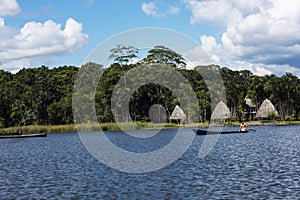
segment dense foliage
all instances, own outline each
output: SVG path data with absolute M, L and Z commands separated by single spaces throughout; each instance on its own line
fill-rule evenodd
M 28 125 L 36 124 L 41 125 L 50 125 L 69 124 L 73 123 L 72 104 L 72 99 L 73 87 L 77 72 L 81 68 L 73 66 L 63 66 L 51 69 L 45 66 L 35 68 L 23 69 L 15 74 L 0 70 L 0 88 L 1 86 L 0 99 L 1 104 L 0 111 L 0 128 L 4 127 Z M 120 79 L 124 79 L 125 87 L 132 81 L 139 81 L 139 77 L 135 77 L 135 80 L 127 80 L 124 74 L 135 67 L 144 65 L 148 63 L 155 63 L 164 62 L 178 71 L 188 80 L 199 100 L 199 120 L 204 121 L 209 120 L 211 114 L 210 93 L 202 76 L 195 69 L 186 69 L 184 59 L 178 54 L 167 48 L 162 46 L 158 46 L 151 50 L 146 58 L 134 64 L 130 64 L 130 59 L 136 58 L 137 48 L 119 46 L 113 50 L 110 58 L 114 61 L 109 68 L 103 69 L 104 72 L 99 82 L 95 97 L 95 106 L 99 122 L 113 122 L 114 120 L 111 108 L 111 97 L 115 86 Z M 227 68 L 221 68 L 218 66 L 212 66 L 219 70 L 222 76 L 226 90 L 226 102 L 232 114 L 234 120 L 245 120 L 245 97 L 252 99 L 258 109 L 264 99 L 269 98 L 278 111 L 282 120 L 298 120 L 300 108 L 300 81 L 298 77 L 288 73 L 281 77 L 273 75 L 257 76 L 246 70 L 240 71 L 233 71 Z M 133 94 L 129 104 L 131 118 L 137 121 L 149 121 L 149 110 L 153 104 L 158 104 L 163 105 L 166 110 L 167 116 L 169 116 L 179 100 L 168 88 L 155 84 L 148 84 L 137 89 Z M 103 68 L 100 64 L 88 63 L 85 65 L 93 65 Z M 124 48 L 128 55 L 124 55 Z M 121 119 L 125 121 L 129 119 Z
M 0 126 L 4 127 L 37 124 L 41 124 L 45 125 L 50 124 L 68 124 L 73 122 L 72 113 L 72 106 L 71 102 L 72 96 L 73 84 L 78 68 L 73 66 L 67 66 L 51 69 L 45 66 L 40 66 L 42 67 L 30 69 L 23 69 L 14 74 L 0 70 L 0 85 L 1 89 L 0 98 L 1 105 L 0 116 Z

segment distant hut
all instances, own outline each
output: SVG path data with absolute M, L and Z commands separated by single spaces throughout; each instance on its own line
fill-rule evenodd
M 258 110 L 256 114 L 256 118 L 264 118 L 269 117 L 267 116 L 271 113 L 276 113 L 274 114 L 278 115 L 278 113 L 274 106 L 271 102 L 270 100 L 266 99 L 265 99 Z
M 256 106 L 250 98 L 245 98 L 245 104 L 251 108 L 255 108 Z
M 246 110 L 246 121 L 248 121 L 251 114 L 251 120 L 255 119 L 254 118 L 254 114 L 256 113 L 255 109 L 256 111 L 256 106 L 253 102 L 252 99 L 248 98 L 245 98 Z
M 224 119 L 222 120 L 226 119 L 231 118 L 231 114 L 229 109 L 226 104 L 222 101 L 220 101 L 216 106 L 211 116 L 211 119 L 215 120 L 216 119 Z
M 186 115 L 182 109 L 177 105 L 176 105 L 170 117 L 171 120 L 176 120 L 177 123 L 178 121 L 186 119 Z

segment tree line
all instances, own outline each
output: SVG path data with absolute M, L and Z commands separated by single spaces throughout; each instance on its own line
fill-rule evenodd
M 199 68 L 204 66 L 199 66 L 194 69 L 187 69 L 185 61 L 181 55 L 166 47 L 162 46 L 156 46 L 148 52 L 147 56 L 137 62 L 131 62 L 138 54 L 138 49 L 131 47 L 119 45 L 111 50 L 110 59 L 113 61 L 109 67 L 105 68 L 100 64 L 89 62 L 79 67 L 73 66 L 61 66 L 50 69 L 46 66 L 42 66 L 37 68 L 27 68 L 21 70 L 15 74 L 0 70 L 0 88 L 1 86 L 0 99 L 1 104 L 0 111 L 0 128 L 14 126 L 33 125 L 52 125 L 73 124 L 72 101 L 73 88 L 77 73 L 81 68 L 88 67 L 102 68 L 103 72 L 94 96 L 97 118 L 100 123 L 111 122 L 115 120 L 112 112 L 111 101 L 113 91 L 119 80 L 123 81 L 125 90 L 130 81 L 139 81 L 139 77 L 135 77 L 134 80 L 127 80 L 125 73 L 134 68 L 146 65 L 163 63 L 173 68 L 185 77 L 194 91 L 198 100 L 199 112 L 199 121 L 206 121 L 210 119 L 211 113 L 211 105 L 210 92 L 204 79 L 199 72 Z M 233 71 L 228 68 L 212 65 L 211 68 L 219 71 L 223 80 L 226 92 L 226 103 L 233 117 L 232 120 L 247 120 L 245 98 L 250 98 L 254 103 L 257 110 L 266 97 L 273 103 L 279 114 L 280 120 L 298 120 L 300 108 L 300 81 L 298 77 L 290 73 L 287 73 L 280 77 L 273 75 L 258 76 L 247 70 Z M 170 116 L 175 106 L 180 103 L 178 97 L 167 87 L 152 83 L 143 86 L 136 89 L 130 98 L 129 107 L 131 118 L 136 121 L 150 121 L 149 110 L 153 105 L 158 104 L 164 106 L 167 116 Z M 119 112 L 124 112 L 121 106 Z M 128 119 L 118 119 L 124 121 Z

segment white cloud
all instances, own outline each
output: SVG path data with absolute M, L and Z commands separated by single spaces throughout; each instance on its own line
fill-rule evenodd
M 269 15 L 273 18 L 278 19 L 286 19 L 299 23 L 300 21 L 300 1 L 296 0 L 289 0 L 288 2 L 283 0 L 271 0 L 273 7 L 272 7 L 267 11 Z
M 143 3 L 142 6 L 142 12 L 143 10 L 146 15 L 151 15 L 155 17 L 159 17 L 158 13 L 157 12 L 156 7 L 154 2 L 151 2 L 147 3 Z
M 157 18 L 161 18 L 166 16 L 167 15 L 172 14 L 176 14 L 180 13 L 180 8 L 175 6 L 169 6 L 167 9 L 163 10 L 159 9 L 157 5 L 153 2 L 149 2 L 147 3 L 142 3 L 141 7 L 143 12 L 147 15 L 152 16 Z
M 287 64 L 282 65 L 276 64 L 253 63 L 252 63 L 245 61 L 229 61 L 223 64 L 225 65 L 225 66 L 233 70 L 242 70 L 247 69 L 245 70 L 250 70 L 253 74 L 262 76 L 265 75 L 275 74 L 280 76 L 283 75 L 288 72 L 295 74 L 295 75 L 300 77 L 300 69 L 298 68 L 293 67 Z
M 175 6 L 170 6 L 167 12 L 167 13 L 172 14 L 176 14 L 180 13 L 180 8 Z
M 212 63 L 212 61 L 210 57 L 208 55 L 201 47 L 197 46 L 195 48 L 183 53 L 183 56 L 188 63 L 187 66 L 188 69 L 192 69 L 197 66 L 200 65 L 208 65 Z
M 82 32 L 82 24 L 71 18 L 67 19 L 64 29 L 62 29 L 61 24 L 55 22 L 50 19 L 43 23 L 31 21 L 27 23 L 18 31 L 6 25 L 3 17 L 8 16 L 13 16 L 19 14 L 21 10 L 16 0 L 0 0 L 0 69 L 4 69 L 10 71 L 15 72 L 24 67 L 29 67 L 32 60 L 42 58 L 47 56 L 60 55 L 71 53 L 81 48 L 88 40 L 88 35 Z M 45 11 L 52 7 L 48 6 L 41 8 Z M 93 3 L 93 0 L 86 0 L 90 3 Z
M 2 63 L 2 65 L 0 62 L 0 68 L 4 69 L 11 72 L 12 73 L 17 73 L 20 69 L 25 68 L 26 68 L 30 67 L 30 63 L 29 59 L 18 59 L 20 60 L 11 61 Z
M 194 24 L 204 21 L 219 23 L 232 23 L 236 20 L 237 20 L 241 17 L 240 14 L 237 9 L 232 6 L 232 3 L 226 0 L 215 0 L 207 1 L 209 0 L 204 1 L 190 0 L 185 0 L 184 2 L 186 3 L 187 7 L 191 10 L 192 14 L 190 21 L 193 25 Z
M 207 22 L 220 24 L 224 31 L 220 39 L 213 36 L 200 36 L 202 47 L 217 64 L 223 65 L 231 63 L 242 65 L 246 68 L 251 68 L 258 74 L 271 72 L 281 74 L 286 70 L 300 74 L 298 70 L 300 61 L 300 1 L 294 0 L 287 2 L 283 0 L 251 0 L 247 1 L 231 0 L 206 0 L 202 1 L 192 0 L 183 0 L 192 14 L 190 21 L 193 24 Z M 218 44 L 216 41 L 220 41 Z
M 9 39 L 12 38 L 15 33 L 14 29 L 5 25 L 5 20 L 2 18 L 0 18 L 0 48 L 1 50 L 1 46 Z
M 35 58 L 46 56 L 57 55 L 62 55 L 74 52 L 83 46 L 88 40 L 88 36 L 82 32 L 82 24 L 71 18 L 66 21 L 65 29 L 62 29 L 61 24 L 56 23 L 51 20 L 47 20 L 47 21 L 43 23 L 35 22 L 29 22 L 24 25 L 20 32 L 7 38 L 9 34 L 6 34 L 5 38 L 7 39 L 3 40 L 4 35 L 0 34 L 0 68 L 5 68 L 12 63 L 26 60 L 26 63 L 28 63 L 30 59 Z M 24 66 L 18 66 L 21 68 Z
M 0 18 L 0 27 L 4 27 L 5 23 L 3 18 Z
M 205 52 L 209 54 L 210 55 L 210 59 L 216 62 L 218 62 L 220 61 L 219 52 L 221 48 L 221 45 L 217 43 L 215 38 L 211 36 L 202 35 L 200 39 L 202 44 L 202 46 L 201 48 L 205 50 Z
M 17 0 L 0 0 L 0 17 L 9 16 L 13 16 L 19 14 L 21 10 L 17 2 L 15 1 Z

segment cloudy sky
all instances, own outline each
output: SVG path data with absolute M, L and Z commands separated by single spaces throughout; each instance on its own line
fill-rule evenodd
M 0 69 L 14 72 L 24 67 L 37 67 L 43 65 L 54 67 L 65 65 L 73 65 L 80 66 L 87 55 L 100 43 L 118 33 L 137 28 L 150 27 L 157 27 L 171 29 L 184 34 L 196 41 L 209 56 L 214 64 L 228 67 L 234 70 L 247 69 L 258 75 L 273 74 L 282 75 L 289 71 L 300 77 L 300 0 L 249 0 L 245 1 L 239 0 L 168 0 L 162 1 L 156 0 L 152 1 L 134 0 L 112 0 L 108 1 L 94 0 L 45 0 L 41 1 L 31 0 L 0 0 Z

